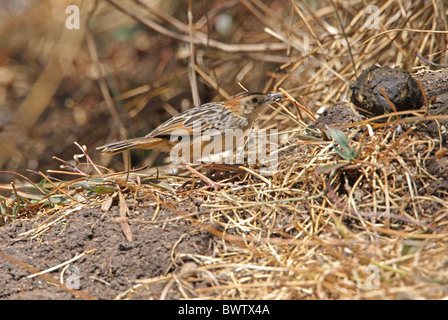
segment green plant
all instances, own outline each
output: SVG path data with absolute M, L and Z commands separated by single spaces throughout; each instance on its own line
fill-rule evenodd
M 344 133 L 340 130 L 334 127 L 326 126 L 322 132 L 327 138 L 331 138 L 340 148 L 334 147 L 336 153 L 343 159 L 350 162 L 359 158 L 360 150 L 361 150 L 360 145 L 358 148 L 354 148 L 350 147 L 348 140 Z

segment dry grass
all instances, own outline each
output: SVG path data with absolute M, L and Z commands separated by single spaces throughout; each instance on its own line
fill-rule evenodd
M 316 174 L 315 169 L 341 159 L 330 152 L 328 142 L 304 146 L 291 145 L 283 152 L 289 152 L 288 160 L 281 163 L 279 172 L 268 178 L 269 184 L 248 173 L 244 174 L 237 186 L 216 193 L 205 190 L 176 194 L 178 203 L 185 203 L 192 196 L 203 200 L 202 210 L 189 215 L 179 213 L 202 229 L 222 239 L 219 252 L 213 257 L 187 255 L 181 258 L 194 261 L 194 268 L 187 273 L 171 274 L 161 278 L 142 280 L 119 298 L 129 298 L 157 282 L 170 284 L 170 280 L 189 276 L 188 281 L 177 281 L 177 285 L 187 292 L 185 298 L 295 299 L 300 298 L 326 299 L 430 299 L 446 297 L 447 221 L 448 206 L 445 193 L 441 197 L 428 193 L 428 185 L 436 178 L 425 172 L 423 163 L 434 147 L 428 140 L 411 134 L 413 127 L 397 137 L 396 127 L 377 129 L 374 135 L 363 140 L 360 158 L 331 176 Z M 208 288 L 194 289 L 189 284 L 206 278 L 210 283 Z M 377 289 L 372 278 L 376 271 L 378 275 Z M 154 205 L 164 206 L 163 200 Z
M 116 0 L 108 0 L 114 6 L 100 5 L 102 16 L 125 14 L 125 22 L 137 21 L 160 34 L 184 44 L 175 52 L 188 60 L 175 74 L 160 76 L 156 83 L 124 92 L 118 97 L 109 97 L 100 85 L 105 103 L 114 120 L 113 128 L 117 130 L 124 127 L 115 113 L 113 100 L 123 102 L 130 118 L 137 117 L 150 99 L 159 98 L 167 113 L 176 112 L 170 101 L 179 101 L 189 87 L 170 87 L 195 69 L 197 79 L 189 77 L 195 93 L 201 85 L 212 89 L 223 98 L 234 92 L 236 80 L 249 89 L 253 89 L 252 84 L 271 93 L 282 90 L 290 97 L 277 110 L 267 112 L 257 124 L 263 128 L 277 127 L 285 133 L 278 171 L 270 176 L 259 176 L 257 166 L 246 166 L 238 171 L 224 173 L 221 179 L 234 185 L 215 192 L 202 187 L 197 179 L 193 186 L 190 176 L 160 174 L 156 183 L 141 182 L 148 176 L 140 172 L 108 173 L 106 160 L 92 161 L 82 148 L 84 163 L 67 162 L 60 173 L 65 178 L 70 171 L 79 176 L 75 181 L 61 182 L 51 178 L 56 172 L 41 174 L 47 184 L 33 187 L 53 190 L 34 204 L 29 201 L 31 191 L 15 190 L 16 197 L 3 200 L 3 212 L 16 218 L 39 211 L 40 220 L 49 217 L 48 224 L 58 218 L 54 199 L 60 199 L 62 207 L 78 205 L 111 205 L 111 197 L 119 197 L 123 231 L 126 235 L 126 207 L 148 200 L 155 209 L 168 208 L 197 227 L 215 236 L 217 252 L 212 256 L 189 255 L 176 257 L 190 261 L 178 272 L 136 282 L 116 298 L 125 299 L 149 290 L 152 284 L 161 283 L 165 287 L 159 298 L 167 298 L 174 289 L 184 298 L 225 299 L 438 299 L 447 297 L 448 272 L 447 225 L 448 204 L 446 191 L 437 189 L 437 177 L 427 171 L 427 161 L 446 157 L 440 136 L 430 137 L 419 129 L 428 121 L 446 121 L 446 116 L 420 114 L 411 118 L 390 119 L 385 123 L 373 124 L 366 121 L 346 125 L 344 132 L 352 146 L 360 149 L 359 157 L 337 168 L 328 166 L 343 161 L 334 151 L 334 142 L 302 140 L 292 136 L 305 134 L 304 123 L 314 116 L 319 107 L 330 105 L 348 96 L 348 81 L 355 77 L 349 47 L 358 73 L 365 67 L 377 63 L 400 66 L 408 70 L 421 64 L 414 51 L 439 64 L 448 64 L 447 46 L 448 32 L 447 7 L 443 1 L 378 1 L 380 17 L 378 29 L 367 29 L 364 1 L 340 2 L 336 4 L 349 45 L 343 35 L 333 7 L 327 0 L 310 5 L 306 2 L 242 0 L 211 6 L 208 18 L 213 22 L 214 15 L 229 8 L 244 11 L 236 15 L 241 26 L 234 30 L 234 43 L 207 38 L 209 26 L 205 15 L 188 24 L 147 5 L 142 1 L 128 1 L 129 7 Z M 193 206 L 181 211 L 177 205 L 191 202 L 192 197 L 202 202 L 199 211 Z M 46 232 L 46 222 L 39 229 L 24 236 Z M 195 60 L 189 58 L 190 44 L 194 44 Z M 194 286 L 199 281 L 207 281 L 207 287 Z M 153 222 L 162 225 L 167 222 L 158 220 L 155 213 Z M 97 56 L 89 39 L 91 55 Z M 29 200 L 21 204 L 17 197 Z M 119 135 L 127 134 L 122 128 Z

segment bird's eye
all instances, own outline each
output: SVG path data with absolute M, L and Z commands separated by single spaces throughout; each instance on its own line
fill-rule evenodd
M 258 98 L 254 97 L 254 99 L 253 97 L 251 101 L 253 102 L 251 103 L 258 103 L 259 99 L 258 101 Z

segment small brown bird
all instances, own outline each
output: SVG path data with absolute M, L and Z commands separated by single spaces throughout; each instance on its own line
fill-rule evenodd
M 232 97 L 228 100 L 223 102 L 212 102 L 201 105 L 176 115 L 172 117 L 145 136 L 137 138 L 116 142 L 102 146 L 97 148 L 104 154 L 112 155 L 123 151 L 129 149 L 139 148 L 144 149 L 150 149 L 157 148 L 163 151 L 168 152 L 178 143 L 178 139 L 172 139 L 173 134 L 178 136 L 189 135 L 189 144 L 193 142 L 198 132 L 196 128 L 199 128 L 199 132 L 201 136 L 215 136 L 227 130 L 234 130 L 239 129 L 243 131 L 247 129 L 251 128 L 258 115 L 265 105 L 273 101 L 280 101 L 282 94 L 267 94 L 252 92 L 243 92 Z M 201 149 L 204 149 L 204 140 L 202 137 L 201 142 Z

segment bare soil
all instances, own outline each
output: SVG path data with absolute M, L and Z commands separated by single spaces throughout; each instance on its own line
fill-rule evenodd
M 80 290 L 93 297 L 103 299 L 112 299 L 128 288 L 133 280 L 143 279 L 162 275 L 177 268 L 184 263 L 184 259 L 176 257 L 180 254 L 189 254 L 212 255 L 213 241 L 211 236 L 191 226 L 175 213 L 162 209 L 158 214 L 158 220 L 174 218 L 174 220 L 163 225 L 147 223 L 154 215 L 154 209 L 137 209 L 132 215 L 136 222 L 130 222 L 133 238 L 131 242 L 126 239 L 120 226 L 114 219 L 119 217 L 117 206 L 112 208 L 106 215 L 98 208 L 91 208 L 72 213 L 68 217 L 36 239 L 26 239 L 19 241 L 14 241 L 20 234 L 35 227 L 40 222 L 35 219 L 16 221 L 2 228 L 0 232 L 0 243 L 8 245 L 1 250 L 41 270 L 57 265 L 91 249 L 95 250 L 75 262 L 80 272 Z M 10 299 L 68 299 L 77 298 L 67 292 L 47 283 L 39 277 L 28 279 L 29 272 L 7 261 L 0 261 L 1 278 L 0 297 Z M 155 285 L 153 298 L 157 298 L 163 288 Z M 150 298 L 137 296 L 134 298 Z

